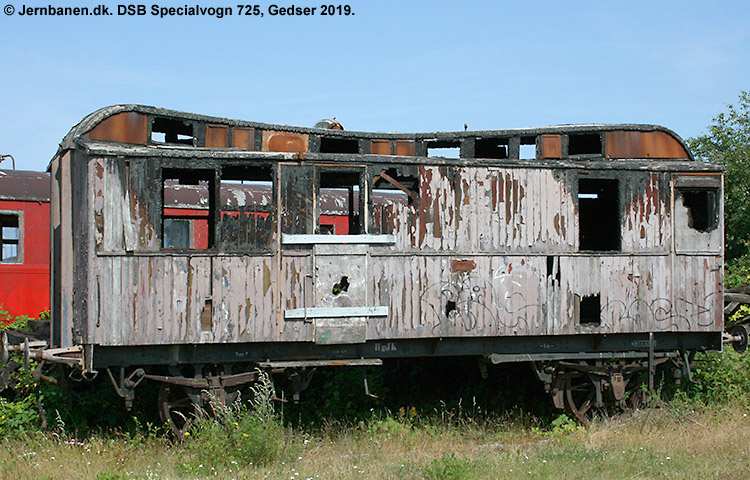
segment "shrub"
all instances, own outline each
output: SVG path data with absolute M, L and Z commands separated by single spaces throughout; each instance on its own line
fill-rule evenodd
M 733 404 L 745 407 L 750 407 L 750 355 L 737 353 L 732 348 L 727 348 L 722 352 L 711 352 L 702 357 L 698 357 L 693 363 L 693 376 L 696 383 L 690 389 L 690 397 L 707 403 L 720 404 Z
M 213 399 L 209 402 L 212 414 L 202 411 L 196 424 L 187 437 L 185 447 L 190 459 L 183 464 L 183 468 L 190 473 L 197 473 L 205 468 L 230 468 L 251 465 L 266 465 L 285 458 L 291 454 L 290 443 L 282 422 L 275 412 L 272 401 L 273 397 L 273 387 L 266 372 L 260 372 L 259 380 L 252 388 L 252 398 L 247 406 L 239 399 L 230 406 L 223 405 L 220 401 Z

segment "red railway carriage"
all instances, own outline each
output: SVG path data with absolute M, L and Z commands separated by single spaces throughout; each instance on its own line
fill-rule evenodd
M 40 172 L 9 170 L 0 170 L 0 243 L 2 247 L 0 254 L 0 307 L 12 317 L 19 315 L 33 316 L 49 308 L 49 279 L 50 265 L 49 207 L 50 187 L 49 174 Z

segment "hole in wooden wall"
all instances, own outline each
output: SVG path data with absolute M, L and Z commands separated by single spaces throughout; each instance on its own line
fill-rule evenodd
M 578 196 L 579 208 L 579 250 L 604 251 L 620 251 L 621 245 L 618 181 L 611 179 L 580 179 Z
M 580 297 L 576 295 L 579 305 L 578 311 L 579 315 L 579 324 L 583 326 L 599 326 L 601 323 L 601 298 L 599 293 L 594 295 L 588 295 Z
M 701 232 L 708 232 L 717 228 L 718 224 L 718 193 L 717 189 L 678 189 L 678 193 L 682 199 L 683 205 L 688 209 L 688 227 Z

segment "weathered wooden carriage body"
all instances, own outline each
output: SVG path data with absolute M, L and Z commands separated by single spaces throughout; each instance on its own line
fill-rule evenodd
M 717 166 L 694 161 L 680 138 L 663 127 L 644 125 L 588 125 L 509 130 L 420 133 L 368 133 L 253 123 L 129 105 L 108 107 L 91 114 L 69 132 L 52 162 L 53 344 L 59 347 L 81 346 L 86 370 L 115 366 L 205 363 L 330 361 L 440 355 L 492 356 L 493 361 L 620 357 L 721 348 L 723 260 L 722 173 Z M 334 227 L 324 203 L 337 203 L 347 221 Z

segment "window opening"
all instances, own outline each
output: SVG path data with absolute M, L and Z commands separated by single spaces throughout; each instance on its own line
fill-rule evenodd
M 576 295 L 576 300 L 578 304 L 579 324 L 583 326 L 601 326 L 601 298 L 600 294 L 591 295 L 581 296 Z
M 383 169 L 372 181 L 372 206 L 373 210 L 372 217 L 372 223 L 376 233 L 391 234 L 395 232 L 397 223 L 394 219 L 403 208 L 414 207 L 419 204 L 419 179 L 414 168 L 408 167 Z
M 689 228 L 702 232 L 710 232 L 718 227 L 718 189 L 677 189 L 683 204 L 687 208 L 688 214 L 688 224 Z
M 152 124 L 151 141 L 158 143 L 168 143 L 177 144 L 194 145 L 194 139 L 193 124 L 175 119 L 158 117 L 153 120 Z
M 12 214 L 2 214 L 0 217 L 0 244 L 2 247 L 0 254 L 0 262 L 15 263 L 21 262 L 19 248 L 21 238 L 18 215 Z
M 220 202 L 221 208 L 220 225 L 222 250 L 253 250 L 253 246 L 263 249 L 270 245 L 273 232 L 273 224 L 271 215 L 273 204 L 273 168 L 269 165 L 244 165 L 240 166 L 223 166 L 220 181 Z
M 602 151 L 602 146 L 600 134 L 578 134 L 569 136 L 569 143 L 568 152 L 570 156 L 581 155 L 601 155 Z
M 475 139 L 475 158 L 502 159 L 507 159 L 509 154 L 509 143 L 508 139 L 494 139 L 491 138 L 487 139 Z
M 162 221 L 163 233 L 162 247 L 166 249 L 185 249 L 204 250 L 212 247 L 214 243 L 214 170 L 198 170 L 164 169 L 162 173 L 162 188 L 163 204 Z
M 359 144 L 358 140 L 354 139 L 335 138 L 321 137 L 320 142 L 320 153 L 359 153 Z
M 363 217 L 362 212 L 364 200 L 361 196 L 360 182 L 361 178 L 360 172 L 346 171 L 333 171 L 325 170 L 320 172 L 319 181 L 319 229 L 319 233 L 331 233 L 335 235 L 354 235 L 363 233 L 362 223 Z
M 429 157 L 454 158 L 460 158 L 460 141 L 432 141 L 426 143 L 427 155 Z
M 579 222 L 579 250 L 606 251 L 617 251 L 621 249 L 620 228 L 620 216 L 618 200 L 618 181 L 610 179 L 580 179 L 578 184 Z
M 521 137 L 520 141 L 519 154 L 519 159 L 526 159 L 524 160 L 536 159 L 536 137 Z

